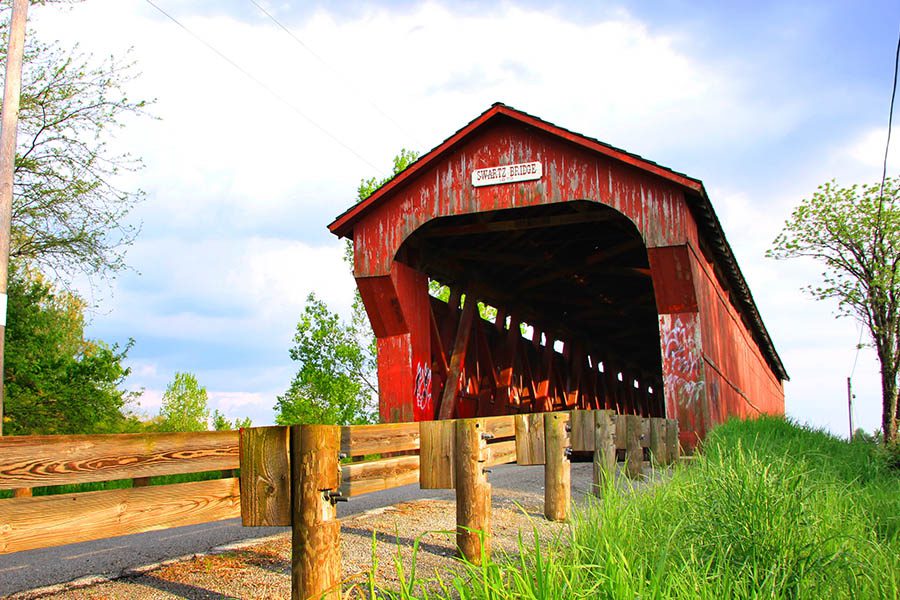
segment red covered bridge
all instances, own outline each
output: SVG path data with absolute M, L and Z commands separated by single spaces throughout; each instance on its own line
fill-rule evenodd
M 678 418 L 684 443 L 693 444 L 710 426 L 730 417 L 783 412 L 786 372 L 763 323 L 701 182 L 616 148 L 497 103 L 363 201 L 339 216 L 329 227 L 334 234 L 352 239 L 355 253 L 354 274 L 377 339 L 381 419 L 388 422 L 582 408 L 611 408 L 621 413 Z M 450 286 L 449 303 L 429 296 L 429 279 Z M 493 322 L 481 317 L 473 299 L 497 309 Z

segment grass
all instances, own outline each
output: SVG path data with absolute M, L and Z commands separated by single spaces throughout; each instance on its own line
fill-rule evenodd
M 900 473 L 889 466 L 889 457 L 877 446 L 864 442 L 848 443 L 823 433 L 773 417 L 746 422 L 732 421 L 710 432 L 700 457 L 689 466 L 676 468 L 668 482 L 635 490 L 606 485 L 602 500 L 590 501 L 576 513 L 567 537 L 553 540 L 520 539 L 518 556 L 500 556 L 480 567 L 468 566 L 465 575 L 442 581 L 415 581 L 414 570 L 396 591 L 370 588 L 370 596 L 379 598 L 558 599 L 778 598 L 793 599 L 900 598 Z

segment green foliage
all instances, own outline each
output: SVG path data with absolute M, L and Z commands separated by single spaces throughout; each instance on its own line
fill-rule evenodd
M 226 418 L 224 414 L 215 408 L 212 415 L 213 429 L 217 431 L 238 430 L 242 428 L 250 427 L 252 424 L 251 419 L 248 417 L 241 419 L 237 417 L 233 423 Z
M 159 431 L 178 432 L 206 431 L 208 427 L 208 420 L 210 415 L 207 392 L 205 387 L 200 386 L 195 376 L 190 373 L 176 372 L 172 382 L 170 382 L 164 394 L 160 413 L 161 421 L 159 425 Z
M 301 364 L 285 395 L 277 397 L 276 420 L 279 424 L 305 423 L 340 424 L 356 424 L 372 422 L 377 418 L 376 407 L 378 394 L 376 369 L 377 345 L 360 296 L 356 290 L 349 323 L 344 322 L 313 294 L 309 296 L 294 337 L 294 345 L 290 350 L 290 357 Z M 358 190 L 358 202 L 362 201 L 418 159 L 418 152 L 403 149 L 394 158 L 393 175 L 384 179 L 372 178 L 361 181 Z M 353 243 L 348 240 L 345 246 L 344 260 L 351 269 L 353 264 Z
M 98 63 L 71 50 L 40 42 L 32 31 L 26 36 L 11 225 L 10 256 L 37 264 L 44 270 L 62 275 L 78 272 L 101 274 L 124 269 L 123 251 L 133 240 L 138 230 L 126 221 L 127 215 L 144 193 L 120 189 L 115 180 L 122 172 L 140 168 L 140 161 L 127 154 L 114 151 L 107 144 L 114 130 L 121 127 L 129 117 L 145 113 L 146 102 L 129 99 L 123 89 L 134 76 L 134 63 L 110 58 Z M 4 29 L 0 34 L 0 68 L 5 68 L 8 31 Z
M 127 413 L 127 404 L 138 395 L 119 388 L 130 370 L 122 365 L 132 342 L 123 349 L 84 337 L 84 302 L 72 293 L 55 289 L 41 274 L 13 262 L 10 266 L 9 285 L 8 326 L 6 332 L 4 433 L 14 435 L 90 433 L 103 433 L 133 430 L 139 426 L 137 419 Z
M 391 176 L 381 179 L 374 177 L 362 180 L 358 187 L 358 202 L 362 202 L 378 189 L 390 181 L 418 159 L 419 155 L 417 151 L 408 150 L 404 148 L 393 158 L 393 170 Z
M 291 359 L 300 363 L 300 367 L 285 394 L 277 398 L 276 411 L 276 422 L 283 425 L 296 423 L 317 424 L 359 424 L 371 422 L 374 417 L 374 406 L 377 390 L 374 384 L 374 355 L 371 350 L 372 339 L 366 337 L 364 326 L 368 325 L 364 315 L 355 314 L 351 323 L 342 322 L 339 315 L 330 311 L 325 303 L 311 293 L 308 298 L 294 337 L 294 345 L 289 351 Z
M 797 426 L 776 417 L 747 422 L 733 421 L 710 432 L 702 454 L 689 466 L 676 468 L 670 478 L 653 485 L 634 488 L 608 480 L 603 490 L 603 500 L 592 500 L 574 516 L 571 530 L 550 541 L 519 542 L 518 555 L 499 555 L 479 567 L 469 565 L 465 574 L 449 581 L 403 580 L 399 591 L 371 589 L 371 597 L 493 599 L 519 598 L 630 599 L 637 598 L 676 599 L 684 598 L 861 599 L 897 598 L 900 593 L 900 478 L 888 467 L 883 449 L 868 442 L 847 443 L 822 432 Z
M 900 208 L 896 205 L 900 192 L 900 179 L 885 180 L 883 196 L 880 190 L 880 184 L 840 187 L 834 181 L 823 184 L 811 198 L 803 201 L 794 211 L 775 240 L 768 256 L 780 259 L 798 257 L 810 258 L 824 265 L 821 284 L 806 287 L 815 298 L 836 300 L 840 314 L 854 316 L 868 328 L 882 368 L 882 424 L 885 442 L 890 443 L 896 438 L 898 413 L 897 394 L 897 379 L 900 366 Z

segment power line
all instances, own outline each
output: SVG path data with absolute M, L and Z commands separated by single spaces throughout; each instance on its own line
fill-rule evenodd
M 898 41 L 895 56 L 892 90 L 890 105 L 887 138 L 884 155 L 882 179 L 881 182 L 880 195 L 883 199 L 883 194 L 886 177 L 888 157 L 891 135 L 892 123 L 898 76 L 898 66 L 900 66 L 900 35 L 898 35 Z
M 850 375 L 851 379 L 855 372 L 860 352 L 862 346 L 862 342 L 863 334 L 865 326 L 860 322 L 859 325 L 860 330 L 858 342 L 856 346 L 856 352 L 853 364 Z
M 354 91 L 354 97 L 359 97 L 358 92 L 346 76 L 327 62 L 324 58 L 317 53 L 306 43 L 255 0 L 248 0 L 255 6 L 268 18 L 281 29 L 305 50 L 336 76 L 347 88 Z M 410 133 L 396 120 L 369 98 L 365 98 L 366 103 L 394 126 L 405 136 L 414 140 L 417 144 L 421 145 L 416 136 Z
M 218 49 L 195 33 L 151 0 L 144 0 L 150 5 L 173 22 L 188 34 L 222 59 L 235 69 L 289 108 L 308 123 L 313 126 L 364 163 L 378 172 L 383 171 L 350 146 L 306 114 L 296 106 L 259 79 L 250 73 Z
M 883 168 L 879 194 L 878 219 L 880 221 L 884 196 L 884 187 L 886 180 L 887 167 L 891 137 L 892 123 L 896 93 L 898 76 L 898 67 L 900 67 L 900 34 L 898 34 L 898 40 L 895 54 L 895 58 L 890 106 L 886 142 L 883 161 Z M 856 367 L 860 352 L 863 333 L 863 327 L 861 323 L 859 340 L 857 346 L 853 365 L 850 376 L 852 378 Z

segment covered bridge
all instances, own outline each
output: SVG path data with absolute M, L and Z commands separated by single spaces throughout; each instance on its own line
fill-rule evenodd
M 710 426 L 730 417 L 783 412 L 786 374 L 711 205 L 702 182 L 593 139 L 562 128 L 502 104 L 494 105 L 367 198 L 338 217 L 329 227 L 334 234 L 353 240 L 354 274 L 377 340 L 381 419 L 388 422 L 581 408 L 610 408 L 622 413 L 678 418 L 683 442 L 693 444 Z M 429 295 L 429 280 L 449 286 L 449 302 Z M 474 299 L 497 311 L 478 311 Z

